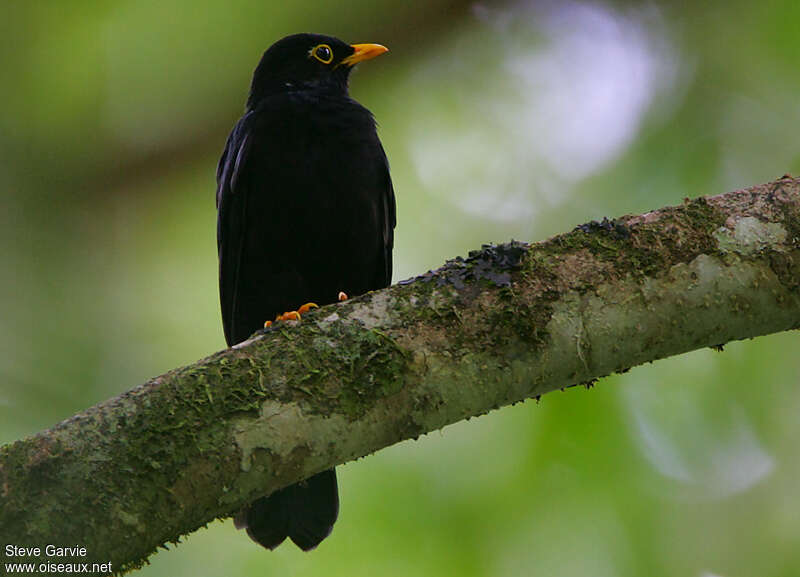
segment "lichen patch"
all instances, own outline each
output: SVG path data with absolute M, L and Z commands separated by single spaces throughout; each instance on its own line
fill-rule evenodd
M 787 230 L 780 223 L 766 222 L 752 216 L 735 219 L 734 223 L 726 222 L 726 226 L 718 228 L 715 233 L 719 246 L 719 250 L 725 253 L 733 252 L 744 255 L 754 255 L 766 249 L 782 251 L 780 245 L 787 240 Z

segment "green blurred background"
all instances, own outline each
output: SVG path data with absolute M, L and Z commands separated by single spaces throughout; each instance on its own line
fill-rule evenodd
M 327 32 L 353 42 L 381 42 L 392 52 L 361 67 L 352 77 L 351 93 L 376 114 L 398 197 L 395 281 L 417 274 L 489 241 L 542 239 L 591 219 L 643 211 L 800 172 L 800 4 L 796 0 L 749 2 L 461 2 L 457 0 L 319 2 L 4 1 L 0 16 L 0 442 L 21 438 L 167 370 L 224 348 L 216 289 L 214 171 L 228 131 L 241 113 L 252 71 L 265 47 L 289 32 Z M 339 468 L 342 512 L 333 535 L 310 555 L 285 545 L 272 554 L 259 548 L 227 520 L 197 531 L 174 550 L 156 554 L 140 576 L 228 575 L 535 576 L 800 576 L 800 462 L 795 440 L 800 436 L 800 333 L 787 333 L 680 356 L 603 380 L 593 390 L 572 389 L 456 425 Z

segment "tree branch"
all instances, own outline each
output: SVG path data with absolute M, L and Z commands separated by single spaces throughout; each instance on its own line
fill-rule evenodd
M 778 181 L 714 197 L 700 198 L 642 215 L 590 223 L 541 243 L 489 246 L 410 281 L 308 314 L 300 324 L 284 323 L 236 347 L 165 374 L 36 435 L 0 448 L 0 527 L 5 543 L 42 547 L 49 542 L 86 546 L 88 559 L 111 562 L 115 571 L 136 567 L 159 546 L 216 518 L 229 516 L 254 499 L 330 467 L 498 407 L 686 351 L 800 327 L 800 180 L 787 176 Z

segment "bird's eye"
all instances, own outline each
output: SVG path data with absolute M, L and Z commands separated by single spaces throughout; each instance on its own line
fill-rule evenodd
M 325 64 L 330 64 L 333 59 L 333 52 L 329 45 L 325 44 L 320 44 L 312 49 L 311 54 L 316 59 Z

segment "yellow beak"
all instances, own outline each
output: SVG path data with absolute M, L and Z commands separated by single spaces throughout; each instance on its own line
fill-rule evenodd
M 352 66 L 362 61 L 371 59 L 388 51 L 388 48 L 379 44 L 355 44 L 350 46 L 356 51 L 353 54 L 343 59 L 340 64 Z

